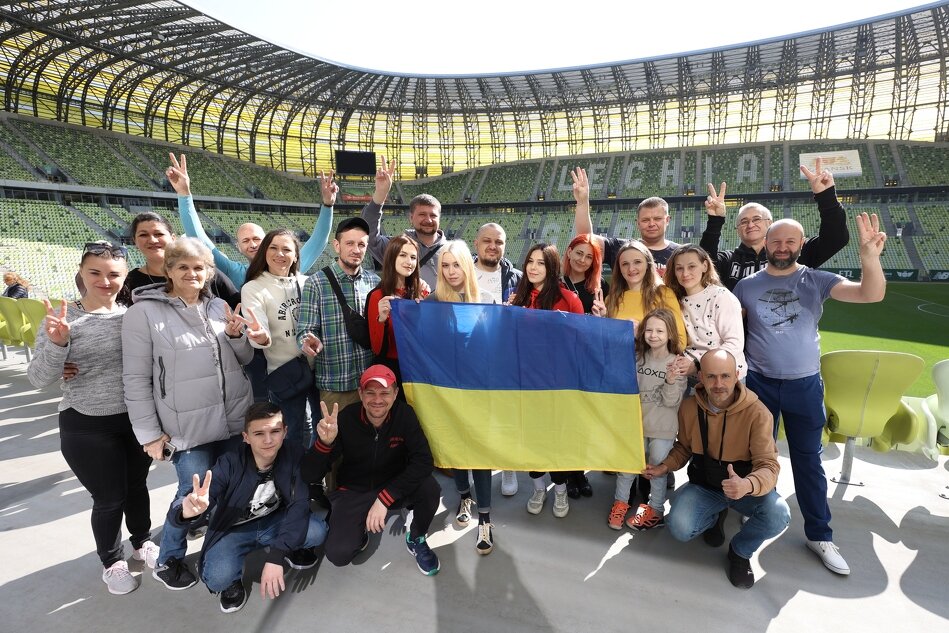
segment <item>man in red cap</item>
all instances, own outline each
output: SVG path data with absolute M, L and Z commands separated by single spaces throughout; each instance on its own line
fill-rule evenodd
M 338 477 L 338 488 L 328 495 L 332 508 L 329 518 L 329 533 L 325 542 L 325 557 L 336 566 L 348 565 L 368 544 L 369 532 L 382 533 L 390 509 L 413 507 L 413 520 L 406 537 L 406 547 L 415 558 L 419 571 L 428 576 L 437 574 L 440 568 L 438 558 L 426 542 L 426 534 L 438 507 L 441 489 L 432 476 L 433 460 L 429 445 L 412 407 L 396 399 L 398 391 L 395 374 L 387 367 L 377 364 L 369 367 L 360 377 L 358 392 L 360 402 L 351 404 L 340 411 L 336 403 L 331 410 L 321 401 L 322 417 L 317 426 L 318 439 L 301 464 L 304 479 L 309 482 L 320 481 L 335 461 L 342 456 Z

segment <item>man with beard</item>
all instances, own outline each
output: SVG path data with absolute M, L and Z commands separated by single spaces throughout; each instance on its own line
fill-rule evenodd
M 510 296 L 516 288 L 522 276 L 522 272 L 514 267 L 512 263 L 505 257 L 506 234 L 503 228 L 495 223 L 489 223 L 482 226 L 478 231 L 475 241 L 476 255 L 474 259 L 478 285 L 481 290 L 489 292 L 493 297 L 497 297 L 500 302 L 507 302 Z
M 437 253 L 447 241 L 444 232 L 439 229 L 441 204 L 435 197 L 428 194 L 421 194 L 410 200 L 408 213 L 413 229 L 406 229 L 404 233 L 419 245 L 419 276 L 427 283 L 430 289 L 434 291 L 437 279 Z M 390 237 L 382 233 L 382 207 L 392 186 L 397 162 L 392 159 L 388 164 L 382 156 L 382 165 L 377 171 L 372 199 L 362 210 L 361 217 L 369 224 L 369 253 L 378 262 L 382 262 Z
M 877 215 L 857 215 L 862 276 L 860 282 L 852 282 L 836 274 L 811 268 L 799 263 L 804 239 L 803 227 L 794 220 L 784 219 L 771 225 L 765 239 L 767 267 L 739 281 L 734 290 L 747 317 L 746 357 L 748 364 L 747 387 L 756 394 L 770 411 L 775 421 L 783 417 L 798 504 L 802 512 L 807 545 L 831 571 L 846 576 L 851 570 L 832 541 L 826 479 L 821 462 L 821 434 L 826 423 L 823 386 L 820 374 L 820 355 L 818 325 L 824 301 L 829 298 L 852 303 L 880 302 L 884 297 L 886 284 L 880 259 L 887 235 L 880 231 Z
M 736 222 L 736 228 L 741 243 L 735 250 L 719 250 L 718 247 L 726 212 L 725 201 L 726 183 L 722 182 L 718 192 L 710 182 L 708 186 L 709 195 L 705 202 L 708 218 L 706 228 L 701 237 L 700 246 L 707 251 L 714 262 L 721 281 L 729 290 L 733 290 L 739 280 L 761 270 L 765 263 L 765 235 L 772 223 L 772 214 L 765 206 L 754 202 L 743 205 L 739 210 Z M 818 235 L 803 240 L 800 261 L 803 265 L 815 268 L 827 261 L 848 244 L 849 237 L 844 210 L 836 196 L 835 183 L 832 173 L 822 168 L 822 161 L 818 157 L 814 173 L 802 165 L 800 169 L 810 184 L 821 218 Z

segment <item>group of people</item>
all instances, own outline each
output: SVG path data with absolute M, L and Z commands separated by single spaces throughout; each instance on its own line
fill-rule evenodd
M 480 227 L 472 250 L 439 229 L 440 203 L 425 193 L 409 202 L 410 229 L 397 236 L 384 235 L 380 222 L 397 166 L 383 159 L 372 198 L 359 216 L 345 219 L 334 228 L 334 263 L 306 277 L 328 241 L 337 189 L 332 171 L 321 178 L 323 205 L 306 245 L 288 228 L 266 232 L 254 223 L 238 228 L 238 248 L 249 262 L 231 262 L 206 236 L 192 200 L 186 157 L 173 157 L 166 176 L 178 194 L 180 218 L 188 236 L 176 237 L 167 221 L 153 213 L 140 214 L 131 225 L 133 242 L 145 255 L 146 265 L 129 271 L 126 248 L 101 241 L 85 245 L 79 268 L 80 299 L 49 310 L 28 375 L 36 387 L 62 381 L 60 433 L 64 457 L 93 498 L 92 529 L 109 592 L 123 594 L 139 586 L 121 553 L 121 523 L 124 515 L 136 560 L 142 560 L 166 587 L 180 591 L 203 579 L 226 613 L 240 609 L 247 598 L 242 579 L 244 557 L 255 548 L 269 547 L 260 592 L 275 599 L 284 588 L 284 563 L 300 570 L 315 565 L 321 543 L 328 561 L 346 566 L 383 527 L 390 512 L 409 506 L 413 510 L 405 544 L 422 574 L 435 575 L 441 565 L 425 539 L 443 493 L 433 475 L 434 460 L 421 424 L 403 395 L 391 303 L 400 300 L 491 303 L 628 320 L 634 329 L 647 465 L 642 474 L 642 503 L 633 507 L 635 473 L 618 473 L 607 525 L 643 530 L 666 525 L 680 541 L 702 534 L 711 546 L 724 544 L 724 517 L 730 507 L 747 518 L 728 548 L 728 577 L 739 588 L 755 582 L 749 560 L 762 543 L 787 527 L 791 513 L 777 493 L 777 419 L 783 420 L 808 545 L 833 572 L 850 573 L 833 541 L 820 453 L 824 419 L 817 326 L 824 300 L 881 301 L 886 286 L 879 259 L 885 239 L 875 216 L 857 215 L 863 277 L 859 283 L 816 269 L 850 240 L 830 172 L 803 168 L 821 213 L 820 235 L 809 238 L 791 218 L 774 221 L 768 209 L 752 202 L 739 209 L 735 225 L 742 244 L 732 252 L 717 249 L 726 214 L 725 188 L 708 187 L 708 226 L 698 247 L 665 240 L 669 208 L 661 198 L 648 198 L 639 206 L 640 241 L 593 235 L 586 173 L 573 171 L 577 234 L 561 258 L 555 246 L 541 243 L 529 248 L 520 271 L 505 256 L 506 232 L 495 222 Z M 491 470 L 454 471 L 458 527 L 477 519 L 476 552 L 489 555 L 494 546 Z M 152 542 L 146 474 L 152 461 L 172 461 L 179 481 L 158 544 Z M 570 500 L 593 494 L 584 472 L 551 472 L 554 517 L 567 516 Z M 528 513 L 540 514 L 548 496 L 547 473 L 532 471 Z M 188 535 L 206 530 L 196 575 L 185 562 Z M 311 490 L 323 482 L 331 509 L 326 519 L 310 511 Z M 666 500 L 669 473 L 688 464 L 688 481 Z M 501 495 L 517 494 L 518 473 L 501 473 Z M 367 253 L 378 263 L 378 273 L 363 266 Z M 607 262 L 613 267 L 609 284 L 601 274 Z

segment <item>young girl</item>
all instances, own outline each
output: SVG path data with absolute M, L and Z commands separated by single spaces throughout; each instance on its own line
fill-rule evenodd
M 618 252 L 606 301 L 607 315 L 613 318 L 631 320 L 637 326 L 648 312 L 658 308 L 665 308 L 673 313 L 677 332 L 681 341 L 686 342 L 686 330 L 678 300 L 670 289 L 661 283 L 652 254 L 646 246 L 635 240 L 631 240 L 622 246 Z
M 384 254 L 380 283 L 368 294 L 366 305 L 372 348 L 375 358 L 372 364 L 382 364 L 390 368 L 396 376 L 399 389 L 398 398 L 405 400 L 398 361 L 398 354 L 391 320 L 389 316 L 391 312 L 391 300 L 400 298 L 421 299 L 429 294 L 421 289 L 418 266 L 418 245 L 404 234 L 391 238 Z
M 602 248 L 599 241 L 589 234 L 581 234 L 574 237 L 568 246 L 563 261 L 563 281 L 567 289 L 577 295 L 583 306 L 584 313 L 593 314 L 594 304 L 601 304 L 609 289 L 608 283 L 602 279 Z M 593 490 L 583 470 L 569 473 L 567 485 L 568 498 L 591 497 Z
M 432 301 L 454 302 L 461 303 L 496 303 L 492 294 L 479 290 L 472 256 L 465 242 L 460 240 L 455 240 L 447 243 L 440 251 L 437 264 L 438 274 L 435 291 L 425 299 Z M 488 555 L 493 549 L 493 525 L 490 521 L 491 489 L 491 469 L 453 469 L 455 484 L 460 497 L 455 523 L 460 527 L 465 527 L 470 523 L 474 501 L 471 496 L 471 487 L 469 481 L 469 471 L 473 480 L 477 499 L 478 519 L 478 535 L 476 543 L 477 554 Z
M 563 311 L 583 314 L 583 306 L 578 297 L 562 285 L 560 278 L 560 260 L 556 246 L 541 243 L 532 247 L 528 253 L 523 266 L 524 274 L 519 284 L 512 305 L 538 309 Z M 560 518 L 565 517 L 569 511 L 569 503 L 567 497 L 567 481 L 570 473 L 566 471 L 550 472 L 551 478 L 555 485 L 555 497 L 552 509 L 554 516 Z M 547 496 L 544 472 L 529 472 L 535 489 L 527 505 L 527 511 L 532 514 L 539 514 L 542 510 Z
M 705 250 L 696 245 L 683 245 L 674 251 L 668 262 L 665 274 L 665 283 L 675 294 L 681 302 L 688 338 L 685 367 L 691 377 L 696 374 L 701 357 L 709 350 L 719 348 L 729 351 L 736 359 L 739 379 L 744 379 L 747 369 L 743 352 L 745 341 L 740 301 L 721 284 L 714 264 Z
M 637 362 L 637 375 L 642 411 L 644 440 L 647 463 L 658 464 L 667 457 L 674 443 L 678 427 L 677 413 L 686 387 L 685 370 L 677 360 L 683 350 L 682 341 L 679 336 L 674 315 L 668 309 L 659 309 L 648 312 L 636 332 L 635 347 Z M 662 526 L 666 493 L 666 476 L 650 479 L 649 503 L 642 503 L 625 524 L 632 529 L 645 530 Z M 620 530 L 630 506 L 627 502 L 631 486 L 637 475 L 632 473 L 618 473 L 613 504 L 608 520 L 609 527 Z

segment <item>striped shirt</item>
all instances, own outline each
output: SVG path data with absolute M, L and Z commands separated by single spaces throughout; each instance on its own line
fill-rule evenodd
M 320 391 L 343 392 L 356 390 L 361 373 L 371 364 L 373 356 L 371 350 L 364 349 L 351 340 L 346 330 L 342 309 L 325 274 L 320 270 L 308 278 L 303 288 L 302 299 L 296 331 L 298 344 L 301 348 L 306 333 L 313 333 L 323 344 L 323 349 L 315 358 L 315 384 Z M 339 282 L 344 296 L 352 309 L 363 315 L 367 295 L 379 282 L 379 278 L 375 273 L 362 268 L 354 275 L 347 275 L 335 261 L 330 267 Z

